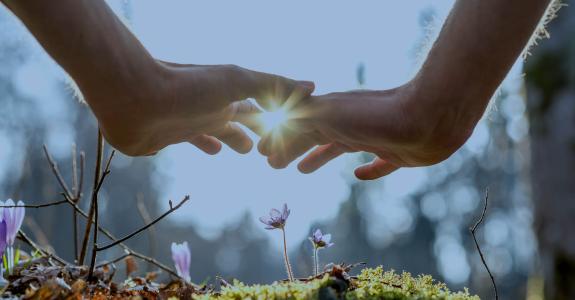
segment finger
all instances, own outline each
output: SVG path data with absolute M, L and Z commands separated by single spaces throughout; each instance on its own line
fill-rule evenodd
M 274 168 L 278 169 L 287 167 L 290 163 L 305 153 L 312 148 L 318 144 L 311 138 L 304 135 L 290 143 L 285 143 L 285 148 L 278 151 L 272 152 L 268 159 L 268 163 Z
M 255 98 L 261 106 L 267 110 L 273 110 L 282 106 L 289 98 L 291 103 L 295 103 L 304 98 L 312 94 L 315 88 L 315 83 L 308 81 L 299 81 L 272 74 L 264 73 L 240 68 L 240 72 L 236 73 L 239 77 L 237 82 L 240 82 L 239 89 L 240 94 L 238 100 L 248 98 Z
M 153 156 L 158 155 L 156 154 L 160 151 L 155 151 L 148 153 L 143 156 L 151 156 L 149 157 Z
M 309 97 L 313 92 L 315 88 L 315 83 L 308 81 L 297 81 L 281 77 L 277 79 L 262 79 L 261 81 L 264 86 L 263 94 L 255 98 L 260 105 L 267 110 L 273 111 L 281 107 L 283 109 L 287 111 L 291 110 L 294 107 L 303 99 Z M 269 80 L 276 81 L 269 84 Z
M 278 138 L 279 134 L 275 131 L 271 131 L 263 135 L 259 142 L 257 146 L 258 150 L 262 155 L 266 156 L 270 156 L 271 154 L 271 146 L 274 140 Z
M 221 150 L 222 146 L 220 141 L 214 137 L 206 135 L 200 135 L 190 140 L 189 143 L 193 144 L 195 146 L 199 149 L 208 154 L 212 155 L 216 154 Z
M 272 105 L 278 105 L 283 109 L 287 111 L 291 111 L 292 110 L 305 99 L 309 99 L 311 95 L 315 89 L 315 83 L 308 81 L 298 81 L 296 85 L 292 89 L 291 93 L 286 97 L 286 95 L 282 96 L 284 97 L 279 96 L 275 98 L 276 102 L 273 102 Z M 284 100 L 283 103 L 280 101 Z
M 373 180 L 387 175 L 393 172 L 399 168 L 399 167 L 379 158 L 376 158 L 370 163 L 361 166 L 355 169 L 354 173 L 357 178 L 363 180 Z
M 318 147 L 305 157 L 298 165 L 299 171 L 306 174 L 311 173 L 315 171 L 328 162 L 342 154 L 350 151 L 349 147 L 336 143 L 332 143 Z
M 226 144 L 231 148 L 237 152 L 243 154 L 248 153 L 251 149 L 253 145 L 252 141 L 246 133 L 237 125 L 233 123 L 229 122 L 222 129 L 213 134 L 218 139 Z
M 263 124 L 260 122 L 259 117 L 262 112 L 256 105 L 249 100 L 242 100 L 244 101 L 235 102 L 230 105 L 230 108 L 232 112 L 231 120 L 235 122 L 239 122 L 260 136 L 262 136 L 266 133 Z

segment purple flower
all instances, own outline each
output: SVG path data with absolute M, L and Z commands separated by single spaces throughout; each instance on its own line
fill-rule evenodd
M 326 248 L 330 247 L 334 245 L 335 244 L 331 242 L 331 234 L 322 234 L 322 233 L 320 229 L 316 229 L 316 230 L 313 234 L 309 239 L 312 243 L 316 249 Z
M 15 240 L 24 218 L 25 212 L 25 207 L 4 207 L 3 210 L 3 219 L 6 223 L 6 241 L 9 246 L 13 246 Z M 13 206 L 15 205 L 12 199 L 8 199 L 4 204 L 6 206 Z M 18 201 L 17 206 L 22 206 L 25 204 L 21 201 Z
M 189 247 L 187 242 L 180 243 L 182 244 L 172 243 L 171 248 L 172 256 L 177 272 L 177 274 L 185 280 L 189 282 L 191 278 L 189 272 L 191 256 Z
M 7 246 L 6 233 L 6 223 L 3 219 L 0 223 L 0 258 L 3 256 Z M 1 269 L 1 265 L 0 267 Z
M 318 253 L 320 249 L 331 247 L 335 244 L 331 242 L 331 234 L 322 234 L 321 230 L 320 229 L 316 229 L 315 231 L 309 239 L 311 241 L 314 248 L 313 254 L 314 264 L 314 274 L 316 277 L 319 273 L 319 260 Z
M 258 219 L 265 225 L 268 225 L 264 228 L 268 230 L 279 229 L 283 229 L 288 218 L 290 213 L 290 211 L 287 206 L 288 205 L 284 203 L 282 212 L 276 209 L 271 209 L 268 216 L 263 216 Z

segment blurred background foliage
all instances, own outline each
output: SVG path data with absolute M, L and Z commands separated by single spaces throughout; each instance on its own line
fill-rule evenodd
M 574 7 L 567 6 L 550 25 L 551 39 L 542 41 L 525 63 L 525 80 L 509 80 L 496 95 L 484 121 L 479 124 L 471 140 L 447 161 L 422 170 L 425 180 L 403 176 L 371 182 L 361 182 L 345 177 L 350 192 L 338 206 L 336 216 L 314 224 L 308 229 L 319 228 L 332 234 L 336 246 L 320 252 L 321 262 L 365 262 L 370 266 L 383 265 L 385 269 L 405 270 L 415 274 L 426 273 L 445 281 L 453 288 L 467 287 L 484 298 L 491 298 L 491 285 L 474 247 L 468 228 L 479 215 L 485 190 L 489 186 L 490 194 L 488 214 L 478 236 L 504 299 L 540 299 L 544 278 L 549 292 L 554 298 L 569 297 L 575 288 L 575 210 L 573 173 L 575 169 L 575 39 Z M 87 154 L 85 194 L 89 192 L 96 147 L 96 122 L 87 106 L 76 101 L 66 81 L 56 75 L 49 80 L 35 80 L 35 86 L 23 85 L 21 78 L 38 76 L 34 70 L 41 68 L 54 69 L 53 65 L 37 58 L 41 50 L 19 29 L 14 29 L 13 18 L 4 7 L 0 10 L 0 198 L 22 199 L 29 203 L 41 203 L 58 199 L 60 191 L 41 152 L 41 144 L 47 144 L 66 178 L 71 178 L 71 150 L 74 143 Z M 152 231 L 127 242 L 135 248 L 170 264 L 169 244 L 173 241 L 189 241 L 192 253 L 192 281 L 200 282 L 220 275 L 226 278 L 237 278 L 248 283 L 265 283 L 285 277 L 280 252 L 257 222 L 257 217 L 246 211 L 241 218 L 229 223 L 215 236 L 205 237 L 196 226 L 166 218 Z M 120 236 L 144 224 L 143 218 L 136 208 L 139 200 L 153 217 L 158 214 L 167 201 L 156 183 L 157 158 L 130 158 L 120 155 L 112 164 L 112 172 L 102 192 L 101 208 L 102 224 Z M 60 206 L 39 210 L 28 209 L 24 227 L 39 244 L 50 247 L 64 257 L 71 259 L 72 215 L 70 207 Z M 414 42 L 413 60 L 428 47 L 430 38 L 438 28 L 433 8 L 420 11 L 421 40 Z M 312 254 L 309 241 L 302 239 L 292 248 L 291 255 L 296 275 L 311 274 Z M 358 62 L 356 83 L 361 87 L 371 80 L 366 74 L 369 64 Z M 413 184 L 413 193 L 396 194 L 397 179 L 403 184 Z M 122 2 L 120 10 L 128 20 L 131 13 L 130 2 Z M 121 254 L 117 248 L 102 254 L 101 259 L 112 258 Z M 368 161 L 368 155 L 358 155 L 353 161 Z M 524 63 L 519 62 L 514 68 L 520 72 Z M 150 269 L 140 262 L 140 272 Z M 262 205 L 262 214 L 269 206 Z

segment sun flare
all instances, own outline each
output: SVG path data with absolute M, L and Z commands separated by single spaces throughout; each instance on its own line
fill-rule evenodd
M 268 111 L 261 113 L 260 117 L 260 121 L 265 131 L 269 132 L 279 127 L 287 121 L 289 117 L 287 111 L 284 109 L 280 108 L 273 111 Z

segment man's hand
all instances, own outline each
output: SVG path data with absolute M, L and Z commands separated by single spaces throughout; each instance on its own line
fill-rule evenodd
M 450 110 L 439 107 L 428 109 L 417 106 L 417 88 L 412 83 L 395 89 L 383 91 L 354 91 L 315 96 L 305 100 L 291 112 L 293 119 L 275 133 L 269 134 L 262 139 L 258 147 L 261 153 L 268 157 L 269 164 L 276 168 L 282 168 L 317 144 L 322 144 L 306 156 L 297 166 L 302 173 L 311 173 L 338 156 L 347 152 L 366 151 L 377 155 L 376 159 L 369 164 L 358 167 L 355 171 L 357 177 L 365 180 L 378 178 L 386 175 L 401 167 L 425 166 L 437 163 L 447 158 L 463 144 L 472 131 L 471 123 L 465 125 L 458 122 L 460 118 Z
M 525 46 L 549 4 L 550 0 L 457 0 L 424 64 L 414 79 L 402 87 L 385 91 L 360 91 L 330 94 L 303 101 L 306 105 L 295 109 L 293 121 L 279 134 L 271 135 L 260 142 L 259 148 L 262 153 L 269 156 L 271 166 L 283 167 L 316 144 L 323 144 L 307 156 L 299 165 L 301 171 L 310 173 L 341 153 L 363 150 L 376 154 L 378 158 L 371 163 L 356 169 L 355 174 L 362 179 L 374 179 L 386 175 L 400 167 L 429 165 L 439 162 L 448 157 L 464 143 L 483 114 L 491 97 Z
M 253 103 L 242 99 L 253 98 L 264 108 L 280 104 L 290 97 L 306 97 L 312 93 L 314 86 L 312 82 L 297 81 L 274 75 L 252 71 L 233 65 L 202 66 L 198 65 L 182 65 L 158 61 L 157 70 L 151 73 L 146 82 L 140 82 L 138 86 L 124 88 L 108 96 L 104 89 L 90 89 L 84 95 L 98 118 L 103 133 L 110 144 L 123 153 L 134 156 L 150 155 L 169 145 L 188 141 L 208 154 L 216 154 L 221 148 L 220 140 L 239 153 L 248 153 L 252 147 L 252 141 L 247 135 L 235 122 L 242 123 L 254 131 L 259 132 L 258 124 L 250 121 L 260 111 Z M 116 101 L 105 101 L 107 97 L 116 99 Z
M 0 0 L 24 23 L 45 49 L 67 72 L 74 79 L 97 118 L 102 131 L 109 143 L 125 154 L 134 155 L 150 155 L 171 144 L 188 141 L 208 153 L 216 153 L 220 150 L 222 141 L 238 152 L 245 153 L 251 149 L 252 142 L 233 121 L 241 121 L 258 132 L 257 124 L 249 122 L 247 115 L 257 112 L 257 108 L 242 99 L 255 98 L 263 108 L 269 108 L 272 100 L 278 106 L 289 97 L 302 97 L 310 94 L 314 84 L 307 82 L 299 82 L 278 76 L 252 71 L 229 65 L 212 66 L 182 65 L 157 61 L 115 15 L 103 0 Z

